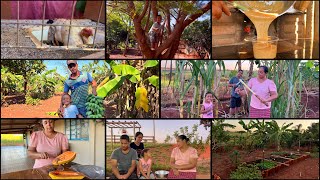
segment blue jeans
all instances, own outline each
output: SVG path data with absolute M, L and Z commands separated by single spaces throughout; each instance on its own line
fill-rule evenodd
M 86 111 L 86 107 L 81 107 L 79 108 L 78 109 L 79 112 L 84 118 L 88 117 L 86 115 L 87 109 Z

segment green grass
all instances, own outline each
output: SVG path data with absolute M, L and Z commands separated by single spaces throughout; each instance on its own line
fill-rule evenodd
M 257 166 L 261 169 L 263 170 L 270 169 L 276 166 L 277 164 L 277 163 L 270 161 L 264 161 L 257 164 Z
M 21 134 L 1 134 L 1 146 L 19 145 L 23 144 L 24 143 L 23 139 L 23 135 Z

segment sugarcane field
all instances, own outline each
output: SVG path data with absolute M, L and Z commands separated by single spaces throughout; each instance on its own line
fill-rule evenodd
M 161 62 L 161 118 L 319 118 L 319 60 L 214 60 L 210 61 L 200 60 L 166 60 Z

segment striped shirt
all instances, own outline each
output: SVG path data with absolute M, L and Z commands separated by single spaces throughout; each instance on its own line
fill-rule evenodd
M 71 79 L 70 75 L 68 79 L 65 81 L 64 86 L 64 92 L 67 93 L 71 90 L 71 94 L 72 104 L 77 106 L 77 108 L 81 108 L 85 107 L 85 104 L 87 101 L 88 92 L 89 82 L 92 83 L 93 79 L 91 75 L 89 73 L 80 71 L 80 75 L 76 78 L 78 79 Z

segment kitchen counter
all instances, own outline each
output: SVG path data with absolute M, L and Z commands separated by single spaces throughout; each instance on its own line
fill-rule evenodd
M 319 59 L 319 42 L 316 42 L 311 39 L 307 39 L 289 40 L 280 39 L 278 43 L 278 47 L 277 49 L 278 51 L 276 59 Z M 246 42 L 248 43 L 243 43 L 235 44 L 227 46 L 219 46 L 213 47 L 213 59 L 254 59 L 252 49 L 252 43 L 250 42 Z
M 32 169 L 31 169 L 20 171 L 3 174 L 1 174 L 1 179 L 51 179 L 49 175 L 49 172 L 53 170 L 53 166 L 51 165 L 43 167 L 40 168 Z M 69 169 L 70 165 L 68 165 L 64 167 L 64 170 L 71 170 L 71 171 L 73 170 Z M 74 165 L 77 163 L 70 163 L 68 164 Z M 86 176 L 84 179 L 88 179 Z

